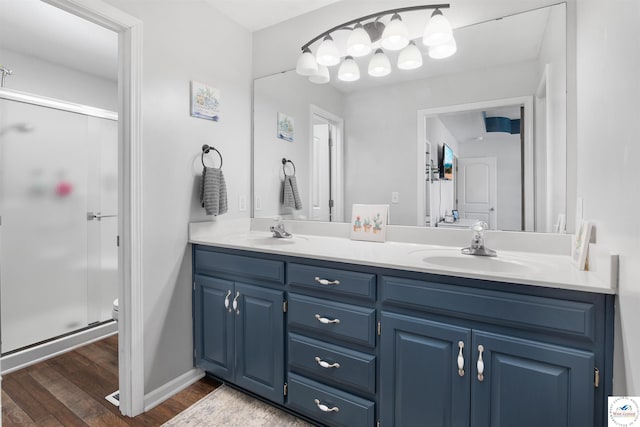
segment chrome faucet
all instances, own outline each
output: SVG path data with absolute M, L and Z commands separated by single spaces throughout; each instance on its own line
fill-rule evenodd
M 480 221 L 471 226 L 473 233 L 472 241 L 470 246 L 462 249 L 461 252 L 462 254 L 493 257 L 498 255 L 495 250 L 489 249 L 484 246 L 484 231 L 488 228 L 488 224 L 484 221 Z
M 273 237 L 276 238 L 292 238 L 292 234 L 286 231 L 285 229 L 285 225 L 284 224 L 279 217 L 278 217 L 274 219 L 275 223 L 270 227 L 270 231 L 273 233 Z

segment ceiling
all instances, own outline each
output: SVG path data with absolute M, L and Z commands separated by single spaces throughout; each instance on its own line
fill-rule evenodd
M 7 49 L 114 81 L 117 80 L 117 34 L 111 31 L 48 4 L 40 0 L 0 0 L 0 48 Z M 207 3 L 250 31 L 255 31 L 342 0 L 199 0 Z M 180 3 L 186 0 L 164 0 Z M 128 0 L 152 2 L 156 0 Z M 11 69 L 12 65 L 6 62 L 5 66 Z
M 0 47 L 35 57 L 111 80 L 117 80 L 117 37 L 116 33 L 38 0 L 0 0 Z M 5 64 L 11 70 L 11 64 Z
M 343 0 L 232 0 L 204 0 L 239 24 L 253 32 L 276 24 L 295 17 Z

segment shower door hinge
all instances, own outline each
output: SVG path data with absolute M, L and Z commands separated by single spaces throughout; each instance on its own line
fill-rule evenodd
M 286 397 L 288 393 L 288 384 L 286 383 L 284 383 L 283 388 L 283 395 Z
M 594 368 L 594 388 L 598 388 L 599 387 L 600 377 L 600 373 L 598 368 Z

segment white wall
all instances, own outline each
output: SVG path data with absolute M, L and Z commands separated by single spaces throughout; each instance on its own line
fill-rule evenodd
M 254 84 L 254 154 L 255 160 L 254 193 L 256 198 L 260 198 L 259 203 L 255 202 L 254 217 L 273 217 L 279 215 L 285 217 L 298 217 L 302 215 L 310 219 L 309 192 L 311 171 L 310 158 L 311 151 L 310 104 L 314 105 L 337 116 L 343 116 L 342 94 L 330 86 L 313 84 L 305 77 L 290 72 L 277 74 L 256 80 Z M 303 206 L 302 210 L 295 211 L 290 208 L 284 208 L 281 203 L 281 194 L 283 175 L 281 158 L 292 159 L 296 167 L 296 179 Z M 287 114 L 294 119 L 294 141 L 290 142 L 277 138 L 276 127 L 278 112 Z M 291 173 L 291 166 L 287 165 L 287 173 Z
M 495 157 L 497 164 L 497 230 L 522 230 L 521 202 L 522 190 L 520 143 L 520 135 L 487 133 L 482 141 L 472 141 L 461 143 L 458 156 L 462 158 L 483 157 Z
M 191 249 L 187 242 L 189 221 L 209 220 L 198 201 L 201 144 L 214 145 L 224 156 L 224 170 L 228 191 L 229 212 L 220 217 L 220 221 L 249 216 L 249 211 L 239 212 L 239 197 L 250 197 L 251 62 L 251 37 L 250 33 L 203 2 L 148 2 L 124 0 L 106 0 L 111 4 L 143 21 L 143 78 L 142 93 L 143 153 L 143 269 L 145 393 L 149 393 L 193 368 L 193 354 L 191 304 Z M 207 83 L 221 90 L 221 106 L 220 123 L 189 117 L 189 83 L 192 79 Z
M 596 241 L 620 255 L 619 290 L 617 301 L 616 361 L 614 372 L 614 394 L 640 395 L 640 336 L 637 329 L 640 323 L 640 222 L 638 214 L 640 207 L 638 188 L 640 181 L 640 144 L 638 140 L 640 133 L 640 71 L 640 2 L 633 0 L 614 0 L 603 2 L 596 0 L 582 0 L 577 3 L 577 82 L 578 96 L 577 135 L 578 195 L 584 197 L 584 217 L 596 222 Z
M 347 208 L 364 195 L 376 196 L 377 199 L 366 199 L 368 203 L 391 203 L 391 191 L 400 192 L 399 203 L 391 205 L 391 221 L 395 224 L 408 224 L 415 225 L 417 206 L 416 198 L 419 172 L 415 167 L 417 111 L 422 109 L 530 95 L 535 91 L 538 79 L 534 63 L 526 62 L 495 68 L 490 68 L 363 90 L 348 94 L 345 98 L 345 127 L 348 138 L 345 145 L 345 204 Z
M 544 158 L 536 157 L 536 167 L 541 166 L 544 170 L 539 172 L 536 170 L 537 185 L 536 196 L 541 206 L 536 206 L 536 230 L 550 232 L 557 219 L 558 215 L 567 213 L 567 160 L 567 90 L 566 31 L 565 27 L 566 17 L 566 12 L 565 8 L 553 7 L 550 13 L 539 54 L 537 67 L 540 78 L 547 71 L 546 124 L 546 135 L 535 135 L 537 142 L 539 137 L 548 139 L 545 143 Z M 567 226 L 572 227 L 574 223 L 574 218 L 570 216 Z
M 457 175 L 454 167 L 454 179 L 450 181 L 446 180 L 438 180 L 428 184 L 429 186 L 428 193 L 430 196 L 429 206 L 431 211 L 426 214 L 430 215 L 432 224 L 439 223 L 447 213 L 451 214 L 451 210 L 455 208 L 455 190 Z M 426 136 L 431 146 L 431 159 L 435 167 L 439 167 L 438 159 L 442 152 L 444 142 L 453 150 L 455 158 L 460 156 L 460 144 L 442 122 L 439 118 L 435 117 L 426 119 Z M 415 212 L 416 205 L 409 206 L 409 208 L 413 207 Z
M 0 63 L 13 71 L 12 75 L 7 77 L 5 81 L 5 87 L 10 89 L 104 109 L 117 112 L 117 82 L 83 72 L 2 47 L 0 51 Z

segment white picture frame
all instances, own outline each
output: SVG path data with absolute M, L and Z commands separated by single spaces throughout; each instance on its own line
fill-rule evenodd
M 588 248 L 591 238 L 593 223 L 589 221 L 581 221 L 578 227 L 572 243 L 572 260 L 575 266 L 579 270 L 583 270 L 587 269 Z
M 351 240 L 362 240 L 380 242 L 386 241 L 386 232 L 389 214 L 389 205 L 355 204 L 352 205 L 351 236 Z
M 290 142 L 294 142 L 294 135 L 295 127 L 294 118 L 284 113 L 278 112 L 277 115 L 277 137 L 286 141 Z
M 190 83 L 190 116 L 218 122 L 220 118 L 220 92 L 219 90 L 204 83 L 192 80 Z

